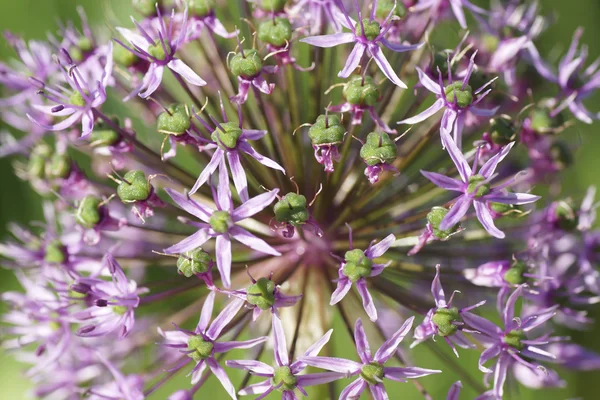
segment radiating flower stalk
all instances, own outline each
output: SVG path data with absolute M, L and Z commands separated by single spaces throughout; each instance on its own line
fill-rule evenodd
M 1 294 L 8 307 L 2 345 L 27 364 L 35 397 L 53 399 L 234 398 L 357 398 L 370 392 L 373 399 L 398 398 L 403 385 L 415 385 L 425 399 L 442 391 L 455 400 L 467 389 L 483 398 L 510 398 L 513 379 L 532 388 L 565 386 L 553 364 L 580 371 L 600 368 L 600 356 L 556 332 L 590 326 L 589 308 L 600 301 L 600 274 L 597 269 L 600 233 L 594 230 L 596 190 L 561 197 L 561 171 L 573 164 L 573 141 L 564 131 L 577 120 L 589 124 L 600 118 L 583 104 L 600 85 L 598 61 L 586 66 L 587 50 L 580 30 L 558 66 L 543 58 L 536 48 L 537 37 L 549 24 L 535 1 L 494 2 L 488 11 L 463 0 L 285 1 L 135 0 L 132 18 L 107 30 L 89 25 L 82 11 L 82 23 L 66 24 L 52 40 L 27 42 L 7 33 L 6 41 L 16 49 L 16 59 L 0 66 L 2 120 L 15 135 L 3 132 L 0 155 L 13 157 L 16 173 L 43 198 L 44 222 L 9 226 L 13 236 L 0 244 L 3 266 L 13 270 L 23 290 Z M 429 382 L 446 373 L 463 381 L 440 389 Z M 469 352 L 479 354 L 480 378 L 473 373 L 478 367 L 455 358 Z M 436 357 L 414 361 L 413 348 L 428 347 Z M 541 96 L 539 78 L 556 87 L 554 98 Z M 353 340 L 357 354 L 340 351 L 340 340 Z M 215 374 L 223 389 L 207 389 L 208 376 Z M 167 384 L 181 375 L 180 388 Z M 434 374 L 426 385 L 417 378 Z

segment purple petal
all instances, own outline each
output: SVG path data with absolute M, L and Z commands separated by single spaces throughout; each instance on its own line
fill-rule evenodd
M 446 230 L 451 228 L 458 224 L 467 212 L 473 202 L 471 198 L 466 195 L 462 195 L 457 198 L 454 204 L 448 213 L 444 218 L 440 224 L 439 230 Z
M 232 218 L 234 222 L 237 222 L 250 217 L 258 213 L 270 205 L 277 196 L 279 190 L 277 189 L 266 192 L 246 201 L 236 209 L 232 212 Z
M 230 286 L 231 260 L 232 260 L 231 245 L 231 241 L 227 236 L 223 235 L 219 235 L 216 239 L 216 249 L 217 265 L 223 284 L 227 288 L 231 287 Z
M 514 318 L 515 306 L 516 302 L 521 295 L 523 289 L 523 285 L 521 285 L 516 289 L 515 289 L 508 299 L 504 308 L 502 317 L 504 323 L 506 329 L 511 325 Z
M 238 226 L 234 226 L 229 232 L 233 238 L 248 247 L 259 252 L 276 256 L 282 255 L 276 250 L 269 245 L 263 240 L 255 236 L 244 229 Z
M 342 373 L 332 372 L 325 372 L 321 373 L 317 373 L 311 374 L 301 375 L 297 377 L 297 383 L 299 386 L 306 387 L 318 385 L 327 383 L 341 379 L 342 379 L 346 376 Z
M 448 152 L 460 175 L 463 181 L 464 182 L 468 182 L 470 175 L 471 177 L 472 172 L 471 168 L 465 158 L 463 154 L 457 146 L 450 136 L 448 132 L 441 130 L 442 140 L 446 147 Z M 480 174 L 484 174 L 480 170 Z M 489 176 L 483 175 L 487 178 Z
M 415 116 L 398 122 L 398 124 L 415 124 L 423 121 L 427 119 L 436 113 L 443 108 L 445 103 L 443 99 L 438 99 L 428 108 Z
M 465 313 L 461 313 L 464 321 L 472 328 L 483 333 L 492 338 L 494 338 L 502 334 L 502 330 L 494 324 L 488 320 L 474 314 L 467 312 L 463 312 Z
M 371 321 L 377 321 L 377 311 L 370 293 L 367 287 L 366 281 L 363 277 L 356 282 L 356 286 L 359 293 L 362 299 L 363 308 L 369 317 Z
M 151 65 L 143 80 L 145 84 L 146 90 L 138 95 L 143 98 L 149 97 L 156 91 L 162 80 L 164 68 L 163 66 L 156 66 L 155 64 L 151 64 Z
M 305 358 L 307 356 L 316 356 L 321 350 L 328 342 L 330 338 L 333 331 L 333 329 L 331 329 L 323 335 L 320 339 L 308 348 L 304 354 Z
M 497 107 L 490 109 L 484 109 L 474 106 L 469 107 L 469 111 L 475 115 L 480 117 L 484 117 L 488 118 L 494 116 L 497 112 L 499 108 Z
M 204 206 L 188 197 L 177 192 L 170 188 L 166 188 L 165 190 L 167 193 L 176 204 L 185 211 L 193 215 L 203 221 L 208 223 L 211 215 L 213 211 L 209 208 Z
M 427 89 L 431 92 L 437 95 L 442 95 L 442 88 L 441 88 L 439 83 L 431 79 L 428 74 L 427 74 L 418 67 L 416 67 L 416 69 L 418 74 L 419 82 Z M 438 100 L 442 100 L 442 104 L 443 103 L 443 99 Z
M 164 250 L 165 253 L 170 254 L 178 254 L 182 253 L 201 247 L 204 243 L 210 239 L 207 229 L 201 229 L 197 231 L 197 232 L 174 245 L 171 246 Z
M 178 59 L 173 59 L 166 65 L 171 69 L 182 77 L 189 83 L 196 86 L 203 86 L 207 84 L 203 79 L 199 76 L 187 65 L 182 61 Z
M 362 366 L 362 364 L 352 361 L 344 359 L 333 357 L 300 357 L 299 360 L 308 365 L 315 367 L 320 368 L 331 371 L 346 374 L 354 374 L 358 372 Z
M 274 343 L 274 348 L 275 358 L 279 366 L 285 366 L 289 365 L 289 361 L 288 352 L 286 344 L 285 335 L 283 328 L 282 323 L 279 317 L 274 314 L 272 318 L 272 323 Z
M 486 201 L 488 201 L 499 203 L 508 204 L 520 205 L 533 203 L 542 197 L 526 193 L 493 193 L 492 193 L 483 197 Z
M 269 379 L 262 382 L 250 385 L 240 390 L 238 394 L 243 396 L 246 395 L 259 395 L 264 393 L 272 387 L 271 380 Z M 229 367 L 230 360 L 226 363 Z
M 366 364 L 372 361 L 370 349 L 368 341 L 362 322 L 360 318 L 358 318 L 355 324 L 354 333 L 354 337 L 355 339 L 357 352 L 362 362 Z
M 356 43 L 345 64 L 344 68 L 338 73 L 338 77 L 345 78 L 349 77 L 352 73 L 358 66 L 366 49 L 365 45 L 361 43 Z
M 227 366 L 231 368 L 244 369 L 250 371 L 255 374 L 262 376 L 269 376 L 274 374 L 274 370 L 271 366 L 259 361 L 253 360 L 228 360 L 226 363 Z
M 82 127 L 81 138 L 85 138 L 91 134 L 93 130 L 94 126 L 94 117 L 92 112 L 90 111 L 89 111 L 82 114 Z
M 503 395 L 503 387 L 506 380 L 508 367 L 510 363 L 510 357 L 508 353 L 502 353 L 499 358 L 495 368 L 494 379 L 494 393 L 501 399 Z
M 208 179 L 212 175 L 219 165 L 224 156 L 224 151 L 218 148 L 214 153 L 210 161 L 205 168 L 201 173 L 198 178 L 194 185 L 190 191 L 190 195 L 194 194 Z
M 481 201 L 474 201 L 474 206 L 476 213 L 478 219 L 487 232 L 491 235 L 502 240 L 506 235 L 496 227 L 494 223 L 492 215 L 489 209 L 485 203 Z
M 396 239 L 394 235 L 390 234 L 378 243 L 374 245 L 369 247 L 365 252 L 365 254 L 368 258 L 372 259 L 380 257 L 388 250 Z
M 462 385 L 461 381 L 458 381 L 453 384 L 449 390 L 447 395 L 446 400 L 459 400 L 460 390 L 461 392 Z
M 249 198 L 247 181 L 246 174 L 241 164 L 240 159 L 239 153 L 236 151 L 231 151 L 226 153 L 227 158 L 231 169 L 231 174 L 237 191 L 240 198 L 243 203 L 247 204 Z
M 257 345 L 265 342 L 269 338 L 265 337 L 261 337 L 254 339 L 243 341 L 221 342 L 216 342 L 214 345 L 214 349 L 215 353 L 224 353 L 229 351 L 233 349 L 246 349 L 251 348 Z
M 207 364 L 205 360 L 201 360 L 194 368 L 192 371 L 192 376 L 191 383 L 194 384 L 198 383 L 200 381 L 202 374 L 205 370 L 207 366 Z
M 410 331 L 412 327 L 414 320 L 414 316 L 407 319 L 400 328 L 385 342 L 382 345 L 377 351 L 374 356 L 374 360 L 380 363 L 385 363 L 396 351 L 401 342 Z
M 393 83 L 401 88 L 406 89 L 407 87 L 399 78 L 386 58 L 380 48 L 376 45 L 371 45 L 373 46 L 369 46 L 369 50 L 375 61 L 378 66 L 385 76 Z
M 211 319 L 214 306 L 215 292 L 211 291 L 206 298 L 203 305 L 198 325 L 197 324 L 196 332 L 200 333 L 204 333 L 208 327 Z
M 461 0 L 449 0 L 452 10 L 455 16 L 461 27 L 461 28 L 466 29 L 467 27 L 465 15 L 462 6 Z
M 438 308 L 442 308 L 446 306 L 445 294 L 439 277 L 440 271 L 440 267 L 439 263 L 436 267 L 436 273 L 434 278 L 432 282 L 431 291 L 433 296 L 435 300 L 436 305 Z
M 239 150 L 243 151 L 255 159 L 260 163 L 265 166 L 272 169 L 280 170 L 285 174 L 284 168 L 274 161 L 269 158 L 262 155 L 257 152 L 247 143 L 239 143 Z
M 480 169 L 479 173 L 487 179 L 491 177 L 494 173 L 498 165 L 508 154 L 512 148 L 515 142 L 512 142 L 502 148 L 502 150 L 488 160 Z
M 389 400 L 389 397 L 387 393 L 383 384 L 379 383 L 376 385 L 368 385 L 374 400 Z
M 336 46 L 341 44 L 350 43 L 355 41 L 355 37 L 353 33 L 337 33 L 335 34 L 314 36 L 301 39 L 300 42 L 306 43 L 314 46 L 326 48 Z
M 206 361 L 209 367 L 215 376 L 220 382 L 232 399 L 236 400 L 236 392 L 234 387 L 226 373 L 222 367 L 218 364 L 214 358 L 210 357 L 206 359 Z
M 500 354 L 501 350 L 500 346 L 496 345 L 492 345 L 492 346 L 483 351 L 479 359 L 478 364 L 479 370 L 485 373 L 491 373 L 492 370 L 484 366 L 486 362 L 494 358 Z
M 244 300 L 237 298 L 233 298 L 229 303 L 213 321 L 205 334 L 213 341 L 217 339 L 222 331 L 227 325 L 235 316 L 244 304 Z
M 503 70 L 509 62 L 513 60 L 521 50 L 523 50 L 530 39 L 528 36 L 521 36 L 521 37 L 505 39 L 501 41 L 498 47 L 492 56 L 489 62 L 489 67 L 493 70 Z
M 346 295 L 352 287 L 352 282 L 348 278 L 343 278 L 338 280 L 336 290 L 332 294 L 330 301 L 330 305 L 334 305 L 341 301 Z
M 412 51 L 416 50 L 420 48 L 424 45 L 424 43 L 420 43 L 413 45 L 405 45 L 397 43 L 392 43 L 387 40 L 388 39 L 382 38 L 381 41 L 382 44 L 389 49 L 395 52 L 405 52 Z
M 392 379 L 394 378 L 399 379 L 412 379 L 419 378 L 425 376 L 443 372 L 440 370 L 435 370 L 416 367 L 385 367 L 384 369 L 385 377 Z
M 27 118 L 34 123 L 39 126 L 46 130 L 53 131 L 61 131 L 66 129 L 70 127 L 76 123 L 82 116 L 82 111 L 76 111 L 71 115 L 67 118 L 61 121 L 54 125 L 45 125 L 40 123 L 28 114 L 26 114 Z
M 225 157 L 222 157 L 219 164 L 219 167 L 217 191 L 215 202 L 219 210 L 224 210 L 228 212 L 232 212 L 233 205 L 231 197 L 231 193 L 229 183 L 229 177 L 225 161 Z
M 340 395 L 339 400 L 354 400 L 359 398 L 361 393 L 364 391 L 367 386 L 367 384 L 362 378 L 358 378 L 346 387 L 343 390 Z
M 425 176 L 429 180 L 437 186 L 442 188 L 448 190 L 463 192 L 465 184 L 457 179 L 451 178 L 444 175 L 438 173 L 425 171 L 421 170 L 421 174 Z

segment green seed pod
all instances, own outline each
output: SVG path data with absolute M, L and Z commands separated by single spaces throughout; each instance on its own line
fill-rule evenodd
M 523 261 L 519 260 L 515 260 L 509 269 L 504 273 L 503 279 L 507 282 L 514 285 L 520 285 L 525 283 L 526 279 L 523 275 L 527 270 L 527 265 Z
M 257 280 L 254 284 L 250 285 L 247 289 L 247 300 L 249 304 L 254 305 L 263 310 L 268 310 L 274 305 L 275 301 L 274 290 L 275 292 L 275 283 L 269 279 L 264 277 Z
M 438 308 L 432 317 L 432 321 L 438 329 L 438 334 L 444 337 L 453 335 L 458 330 L 458 326 L 452 323 L 460 320 L 459 313 L 458 309 L 455 306 L 451 308 Z
M 47 178 L 51 179 L 55 179 L 66 178 L 70 174 L 72 166 L 72 162 L 70 157 L 66 154 L 61 154 L 55 153 L 49 161 L 45 166 L 45 174 Z
M 556 167 L 560 170 L 566 169 L 568 167 L 573 164 L 573 157 L 570 149 L 567 143 L 563 141 L 555 141 L 551 146 L 549 150 L 550 156 L 554 163 Z
M 381 32 L 381 25 L 375 20 L 371 21 L 370 22 L 368 18 L 364 18 L 361 26 L 361 22 L 357 22 L 355 28 L 355 32 L 356 36 L 363 36 L 363 25 L 364 27 L 364 36 L 369 40 L 374 40 Z
M 70 46 L 68 50 L 69 55 L 71 59 L 75 62 L 80 62 L 83 60 L 84 54 L 81 49 L 76 46 Z
M 211 356 L 213 352 L 214 346 L 212 342 L 204 340 L 204 338 L 200 335 L 191 336 L 188 340 L 188 351 L 194 351 L 190 353 L 189 352 L 188 357 L 192 358 L 195 362 L 199 362 Z
M 360 372 L 360 376 L 367 382 L 372 385 L 376 385 L 383 380 L 384 374 L 384 369 L 383 365 L 377 362 L 373 361 L 368 364 L 363 365 Z
M 184 134 L 191 125 L 190 113 L 187 105 L 181 104 L 173 104 L 167 108 L 168 112 L 164 111 L 160 113 L 157 119 L 157 131 L 161 133 L 177 136 Z
M 47 244 L 45 250 L 45 255 L 44 260 L 49 263 L 56 264 L 62 264 L 66 259 L 66 250 L 64 245 L 58 240 L 54 240 Z
M 387 133 L 381 132 L 382 133 L 372 132 L 368 134 L 365 144 L 361 148 L 360 155 L 367 165 L 371 166 L 376 165 L 381 163 L 386 164 L 392 163 L 397 158 L 397 148 L 395 142 L 391 139 Z
M 290 223 L 295 226 L 303 225 L 309 219 L 310 215 L 307 209 L 307 201 L 305 196 L 291 192 L 288 193 L 275 204 L 274 208 L 275 218 L 277 222 L 285 222 Z
M 90 145 L 93 147 L 101 147 L 110 146 L 114 145 L 118 143 L 120 139 L 119 133 L 111 129 L 94 129 L 90 135 Z
M 451 103 L 454 103 L 456 97 L 457 103 L 459 107 L 463 108 L 467 107 L 472 104 L 473 100 L 473 95 L 471 86 L 467 84 L 463 89 L 462 86 L 463 85 L 462 81 L 456 81 L 451 84 L 445 87 L 446 100 Z
M 489 193 L 491 189 L 489 183 L 483 183 L 486 178 L 481 175 L 477 174 L 469 177 L 469 182 L 467 191 L 471 194 L 475 194 L 475 197 L 478 198 L 483 196 Z
M 188 8 L 190 15 L 198 17 L 204 17 L 208 15 L 213 11 L 214 7 L 214 0 L 188 0 Z
M 503 342 L 507 344 L 517 350 L 521 350 L 526 346 L 521 342 L 527 338 L 525 334 L 521 329 L 517 329 L 511 331 L 503 337 Z
M 261 3 L 261 9 L 266 11 L 277 12 L 283 11 L 284 8 L 287 2 L 287 0 L 262 0 Z
M 92 40 L 85 36 L 81 36 L 83 37 L 80 37 L 77 43 L 77 46 L 81 51 L 86 52 L 93 50 L 94 45 Z
M 76 215 L 75 216 L 77 223 L 86 228 L 92 228 L 100 222 L 101 218 L 101 214 L 100 209 L 102 201 L 101 199 L 93 195 L 86 195 L 80 202 L 76 211 Z
M 445 217 L 448 214 L 449 210 L 443 207 L 433 207 L 431 211 L 427 215 L 427 220 L 431 227 L 433 231 L 433 235 L 437 238 L 441 240 L 446 240 L 454 233 L 459 229 L 459 224 L 456 225 L 446 230 L 440 230 L 439 227 L 442 221 Z
M 363 81 L 363 76 L 353 76 L 343 88 L 343 95 L 347 102 L 354 105 L 367 106 L 372 106 L 376 104 L 380 96 L 379 90 L 372 77 L 370 76 L 365 76 Z
M 512 204 L 508 204 L 493 202 L 488 203 L 493 212 L 499 214 L 503 217 L 521 217 L 527 214 L 527 213 L 523 211 L 520 207 Z
M 114 45 L 113 48 L 113 59 L 116 64 L 126 67 L 130 67 L 137 63 L 139 59 L 135 54 L 120 45 Z
M 163 46 L 163 42 L 159 41 L 155 43 L 155 44 L 148 47 L 148 54 L 158 60 L 164 60 L 168 57 L 167 56 L 171 55 L 171 48 L 168 42 L 164 42 L 164 48 Z
M 178 272 L 188 278 L 196 274 L 206 273 L 212 264 L 212 259 L 209 254 L 200 248 L 191 250 L 181 254 L 178 259 L 176 264 L 177 266 Z
M 78 91 L 73 91 L 75 92 L 72 92 L 69 98 L 69 103 L 72 105 L 80 107 L 84 107 L 86 104 L 86 102 L 82 94 Z
M 291 369 L 287 366 L 282 366 L 274 368 L 274 372 L 272 380 L 272 385 L 277 388 L 278 391 L 293 391 L 296 387 L 297 382 L 297 378 L 292 374 Z
M 146 200 L 150 195 L 152 191 L 152 187 L 142 170 L 131 170 L 124 175 L 123 180 L 117 187 L 117 193 L 122 202 L 127 203 Z
M 509 144 L 517 139 L 517 128 L 510 118 L 501 116 L 491 120 L 490 134 L 492 141 L 496 144 L 503 146 Z
M 241 52 L 231 58 L 229 65 L 231 72 L 236 76 L 241 76 L 242 78 L 251 79 L 260 73 L 263 65 L 263 61 L 258 53 L 258 51 L 254 49 L 244 50 L 243 56 Z
M 277 18 L 268 20 L 261 23 L 258 28 L 258 38 L 263 42 L 276 47 L 282 47 L 289 43 L 291 39 L 293 31 L 292 26 L 289 20 L 278 16 Z
M 320 115 L 315 122 L 310 128 L 308 132 L 309 137 L 311 140 L 313 145 L 336 144 L 341 143 L 344 137 L 345 129 L 341 122 L 339 116 L 333 115 Z
M 561 127 L 564 123 L 564 117 L 562 112 L 555 116 L 551 116 L 551 110 L 547 108 L 543 107 L 535 107 L 529 115 L 530 123 L 530 128 L 534 130 L 536 133 L 543 134 L 554 133 L 557 128 Z
M 40 178 L 40 179 L 44 178 L 46 160 L 42 157 L 32 154 L 29 159 L 27 166 L 27 173 L 29 177 L 36 178 Z
M 367 257 L 362 250 L 356 249 L 345 252 L 345 263 L 343 267 L 343 274 L 347 277 L 353 282 L 355 282 L 359 279 L 369 277 L 372 271 L 372 260 Z
M 393 9 L 395 2 L 396 7 L 392 15 L 397 17 L 402 18 L 406 15 L 406 7 L 402 1 L 384 0 L 380 0 L 377 4 L 376 13 L 376 17 L 381 20 L 385 20 Z
M 229 228 L 232 223 L 230 214 L 225 211 L 216 211 L 212 213 L 212 214 L 209 220 L 209 224 L 214 231 L 219 233 L 223 233 L 227 232 Z
M 554 209 L 554 215 L 557 224 L 559 228 L 565 231 L 573 231 L 577 228 L 578 222 L 577 211 L 573 205 L 571 199 L 556 202 Z
M 228 150 L 236 148 L 238 141 L 241 136 L 243 132 L 238 123 L 230 122 L 222 123 L 215 130 L 211 135 L 211 139 L 223 150 Z

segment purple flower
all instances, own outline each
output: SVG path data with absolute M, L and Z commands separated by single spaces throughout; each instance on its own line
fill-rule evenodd
M 430 337 L 437 335 L 442 336 L 458 358 L 458 353 L 454 345 L 464 348 L 471 348 L 475 346 L 466 338 L 462 332 L 464 323 L 459 319 L 463 313 L 485 304 L 485 300 L 474 305 L 460 309 L 452 306 L 453 297 L 458 291 L 453 292 L 448 302 L 446 302 L 445 294 L 439 277 L 440 269 L 439 263 L 436 267 L 436 275 L 432 282 L 431 290 L 436 304 L 436 307 L 429 310 L 421 324 L 415 328 L 414 334 L 415 342 L 412 343 L 411 348 L 426 340 Z
M 504 238 L 505 234 L 495 226 L 491 212 L 488 206 L 488 202 L 518 205 L 532 203 L 541 197 L 525 193 L 509 193 L 504 189 L 514 182 L 514 178 L 496 187 L 491 187 L 490 182 L 495 176 L 495 171 L 498 165 L 508 154 L 515 142 L 511 142 L 498 153 L 492 157 L 477 172 L 479 149 L 476 154 L 472 170 L 462 153 L 446 132 L 442 131 L 442 141 L 446 142 L 448 152 L 458 170 L 461 180 L 454 179 L 434 172 L 420 171 L 424 176 L 436 185 L 447 190 L 463 192 L 455 201 L 453 206 L 441 223 L 439 229 L 444 230 L 449 229 L 458 223 L 465 216 L 472 203 L 475 209 L 477 218 L 489 234 L 497 238 Z
M 201 32 L 204 27 L 213 34 L 219 35 L 224 38 L 234 38 L 238 33 L 238 29 L 232 32 L 228 32 L 222 23 L 217 17 L 214 9 L 210 9 L 206 14 L 201 15 L 201 14 L 192 12 L 191 21 L 190 34 L 189 41 L 200 37 Z
M 142 400 L 145 398 L 144 391 L 144 379 L 139 375 L 123 375 L 110 361 L 106 359 L 98 351 L 97 356 L 110 372 L 114 379 L 113 381 L 102 385 L 91 387 L 88 391 L 89 395 L 88 399 L 99 400 Z
M 345 18 L 338 21 L 351 32 L 314 36 L 302 39 L 301 42 L 320 47 L 327 48 L 348 43 L 355 43 L 354 47 L 348 58 L 344 67 L 337 75 L 342 78 L 348 78 L 354 70 L 358 67 L 365 52 L 373 58 L 385 76 L 396 85 L 402 88 L 408 88 L 397 75 L 382 52 L 380 44 L 395 52 L 404 52 L 416 50 L 424 44 L 406 45 L 391 43 L 385 37 L 392 25 L 391 21 L 395 8 L 395 4 L 384 22 L 380 24 L 375 18 L 376 4 L 372 6 L 369 18 L 363 19 L 361 10 L 356 1 L 355 3 L 359 20 L 358 24 L 351 20 L 346 10 L 342 8 Z M 343 7 L 343 3 L 339 2 L 339 6 Z
M 173 9 L 167 26 L 161 14 L 159 7 L 157 5 L 159 28 L 154 33 L 149 31 L 132 18 L 140 34 L 121 27 L 116 28 L 126 40 L 130 43 L 131 47 L 127 46 L 119 40 L 115 39 L 115 41 L 138 57 L 151 64 L 142 81 L 124 100 L 127 100 L 138 94 L 141 98 L 147 98 L 155 92 L 161 83 L 165 66 L 184 79 L 189 83 L 196 86 L 206 85 L 205 81 L 201 78 L 186 64 L 174 55 L 187 39 L 188 32 L 187 5 L 184 13 L 178 35 L 175 35 L 174 22 L 175 13 Z
M 222 290 L 222 292 L 240 298 L 248 303 L 249 308 L 253 309 L 253 322 L 257 319 L 263 311 L 270 310 L 274 315 L 278 315 L 277 309 L 283 307 L 290 307 L 295 305 L 302 295 L 294 296 L 288 296 L 281 293 L 280 286 L 275 284 L 272 280 L 272 273 L 270 278 L 266 278 L 262 277 L 257 280 L 250 275 L 252 283 L 247 289 L 230 291 L 226 290 Z
M 467 28 L 466 19 L 463 8 L 464 6 L 475 13 L 486 14 L 487 11 L 473 4 L 468 0 L 420 0 L 417 4 L 410 8 L 410 11 L 415 12 L 429 11 L 432 19 L 438 19 L 450 6 L 456 19 L 464 30 Z
M 459 400 L 460 390 L 461 392 L 462 385 L 461 381 L 458 381 L 453 384 L 449 390 L 447 395 L 446 400 Z
M 203 222 L 188 222 L 192 225 L 199 228 L 197 232 L 176 244 L 164 250 L 168 254 L 180 254 L 200 247 L 211 238 L 216 238 L 216 249 L 217 267 L 220 273 L 222 281 L 225 287 L 230 287 L 231 261 L 232 256 L 231 247 L 231 238 L 236 240 L 255 251 L 276 256 L 282 255 L 261 239 L 236 224 L 262 211 L 277 197 L 278 189 L 264 193 L 246 201 L 234 210 L 230 192 L 226 167 L 222 165 L 219 172 L 219 180 L 218 189 L 215 195 L 216 210 L 200 204 L 187 195 L 183 195 L 171 189 L 165 189 L 175 203 L 184 210 Z M 220 163 L 224 165 L 224 159 L 221 159 Z
M 245 50 L 241 48 L 241 41 L 239 44 L 240 52 L 234 55 L 230 60 L 228 64 L 232 72 L 238 78 L 238 94 L 234 96 L 230 97 L 230 101 L 239 105 L 244 104 L 247 100 L 250 88 L 254 86 L 254 93 L 258 96 L 260 92 L 269 95 L 275 88 L 275 84 L 266 82 L 263 74 L 276 74 L 279 70 L 279 65 L 262 65 L 268 56 L 262 59 L 256 49 L 249 49 Z
M 539 367 L 528 360 L 551 361 L 556 357 L 539 347 L 559 338 L 550 338 L 549 334 L 541 336 L 536 339 L 528 339 L 528 333 L 545 323 L 555 315 L 557 306 L 552 307 L 542 310 L 536 314 L 515 317 L 515 304 L 525 286 L 521 285 L 509 297 L 501 316 L 504 328 L 499 327 L 483 318 L 468 312 L 463 313 L 463 319 L 470 327 L 482 333 L 482 340 L 489 343 L 489 347 L 481 354 L 479 361 L 479 369 L 485 373 L 494 373 L 494 385 L 493 394 L 500 399 L 503 394 L 503 389 L 509 367 L 515 363 L 519 363 L 533 371 Z M 483 366 L 486 362 L 497 357 L 497 361 L 493 370 Z
M 219 166 L 219 170 L 224 169 L 226 175 L 225 159 L 229 164 L 234 184 L 241 199 L 244 203 L 249 200 L 246 174 L 241 163 L 241 154 L 245 153 L 267 167 L 281 171 L 285 174 L 284 168 L 274 161 L 260 154 L 249 144 L 248 140 L 259 140 L 267 134 L 267 131 L 247 129 L 242 128 L 242 115 L 241 106 L 238 104 L 238 123 L 229 122 L 224 109 L 222 107 L 222 114 L 224 122 L 220 123 L 213 118 L 210 118 L 217 128 L 213 128 L 208 122 L 196 115 L 196 119 L 211 133 L 212 143 L 206 146 L 205 149 L 216 148 L 211 159 L 205 168 L 200 174 L 194 185 L 190 191 L 190 195 L 194 194 L 210 177 Z
M 298 389 L 304 396 L 308 396 L 304 388 L 331 382 L 343 378 L 345 374 L 336 372 L 330 372 L 299 375 L 308 366 L 300 359 L 290 363 L 282 322 L 279 317 L 274 316 L 272 322 L 274 342 L 274 357 L 276 365 L 272 367 L 262 362 L 253 360 L 232 360 L 225 362 L 228 367 L 248 370 L 251 374 L 269 379 L 241 389 L 237 394 L 244 395 L 258 395 L 257 400 L 262 399 L 275 390 L 282 392 L 282 400 L 289 400 L 297 399 L 293 390 Z M 315 357 L 328 342 L 333 331 L 331 328 L 325 335 L 307 349 L 302 357 Z
M 106 101 L 106 88 L 112 75 L 113 62 L 112 57 L 112 44 L 109 44 L 106 56 L 106 61 L 101 80 L 86 79 L 75 64 L 66 50 L 61 48 L 61 57 L 59 57 L 63 78 L 70 88 L 60 86 L 53 88 L 34 78 L 31 78 L 39 88 L 41 95 L 57 105 L 31 105 L 37 110 L 48 115 L 66 118 L 53 125 L 48 125 L 35 119 L 29 113 L 26 117 L 46 130 L 55 131 L 63 131 L 80 121 L 82 125 L 81 138 L 86 137 L 92 133 L 95 119 L 94 110 Z
M 288 10 L 288 14 L 293 17 L 297 17 L 308 25 L 311 34 L 317 33 L 321 27 L 327 23 L 329 23 L 335 32 L 341 32 L 344 25 L 342 25 L 345 20 L 345 15 L 340 9 L 336 0 L 299 0 Z
M 433 370 L 416 367 L 385 367 L 384 364 L 395 354 L 400 343 L 409 332 L 415 317 L 410 317 L 372 356 L 361 319 L 357 319 L 354 331 L 354 337 L 360 362 L 332 357 L 324 357 L 306 356 L 298 359 L 306 364 L 311 366 L 345 374 L 349 377 L 358 376 L 355 380 L 344 389 L 340 395 L 340 399 L 352 399 L 360 397 L 360 395 L 368 386 L 375 400 L 389 399 L 383 383 L 384 378 L 406 383 L 406 379 L 412 379 L 442 372 L 438 370 Z
M 352 231 L 350 230 L 349 236 L 350 250 L 346 252 L 344 259 L 341 262 L 338 273 L 337 289 L 331 294 L 330 305 L 334 305 L 341 301 L 351 288 L 354 282 L 362 299 L 364 310 L 372 321 L 377 321 L 377 312 L 371 296 L 367 288 L 367 283 L 366 278 L 374 277 L 382 273 L 384 269 L 388 264 L 374 264 L 373 260 L 382 256 L 390 247 L 396 239 L 392 233 L 376 244 L 372 244 L 364 251 L 357 249 L 353 249 L 352 240 Z
M 119 338 L 123 338 L 132 330 L 135 321 L 134 311 L 140 303 L 139 294 L 146 292 L 146 288 L 137 288 L 136 282 L 128 279 L 120 266 L 110 253 L 106 253 L 102 263 L 107 267 L 112 277 L 111 281 L 94 278 L 78 278 L 71 287 L 73 291 L 86 295 L 86 300 L 94 302 L 91 306 L 84 310 L 75 313 L 74 317 L 76 321 L 87 324 L 78 329 L 77 334 L 84 337 L 93 337 L 106 335 L 114 331 L 119 331 Z
M 245 341 L 217 342 L 223 330 L 232 320 L 244 304 L 243 300 L 235 298 L 228 304 L 214 320 L 210 323 L 214 305 L 215 292 L 210 292 L 203 305 L 199 321 L 194 331 L 185 330 L 176 326 L 177 330 L 164 332 L 158 327 L 159 334 L 166 340 L 161 344 L 167 347 L 177 349 L 189 357 L 171 370 L 177 370 L 193 360 L 196 364 L 191 372 L 193 385 L 197 383 L 207 366 L 221 383 L 231 398 L 236 399 L 235 389 L 223 368 L 217 362 L 215 355 L 219 353 L 224 353 L 234 349 L 248 349 L 266 341 L 267 336 Z

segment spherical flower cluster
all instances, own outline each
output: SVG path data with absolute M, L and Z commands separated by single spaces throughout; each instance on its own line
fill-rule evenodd
M 358 399 L 364 393 L 377 400 L 396 398 L 397 383 L 413 384 L 427 400 L 431 390 L 417 379 L 433 374 L 458 374 L 481 399 L 506 399 L 510 380 L 535 389 L 567 384 L 550 365 L 576 370 L 600 369 L 600 356 L 555 331 L 557 326 L 581 330 L 590 325 L 589 309 L 600 301 L 599 232 L 595 230 L 595 189 L 561 198 L 561 171 L 572 164 L 571 147 L 561 133 L 577 120 L 589 124 L 600 118 L 583 104 L 600 86 L 599 62 L 586 66 L 588 53 L 579 30 L 557 67 L 540 56 L 535 42 L 549 23 L 535 1 L 496 2 L 487 10 L 464 0 L 382 0 L 345 2 L 337 0 L 260 0 L 232 2 L 205 0 L 134 0 L 132 22 L 106 31 L 89 25 L 82 11 L 80 29 L 70 22 L 47 41 L 25 41 L 8 33 L 5 40 L 16 49 L 16 60 L 0 65 L 0 114 L 9 131 L 1 133 L 0 156 L 12 156 L 16 173 L 43 197 L 44 221 L 9 227 L 13 237 L 0 242 L 1 265 L 13 271 L 23 290 L 1 294 L 7 307 L 2 345 L 28 364 L 34 397 L 46 399 L 171 399 L 256 397 Z M 413 362 L 410 348 L 428 346 L 448 369 L 430 359 Z M 357 355 L 335 353 L 339 338 L 353 341 Z M 434 33 L 441 28 L 455 48 L 440 51 Z M 553 98 L 540 97 L 537 77 L 557 89 Z M 479 355 L 479 364 L 455 361 L 464 351 Z M 463 382 L 448 387 L 447 400 L 458 400 Z M 223 388 L 212 394 L 205 383 L 214 374 Z M 448 34 L 447 24 L 470 29 L 467 35 Z M 175 389 L 166 383 L 183 374 L 189 382 Z M 444 343 L 432 343 L 441 336 L 454 353 L 444 354 Z M 469 375 L 478 368 L 483 384 Z M 391 128 L 410 124 L 403 133 Z M 441 284 L 454 290 L 448 298 Z

